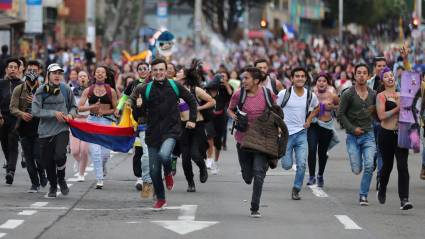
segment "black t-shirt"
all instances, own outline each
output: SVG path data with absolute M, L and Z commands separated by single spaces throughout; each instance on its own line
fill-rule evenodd
M 228 94 L 227 90 L 225 86 L 220 86 L 219 90 L 216 96 L 212 97 L 215 99 L 216 103 L 214 110 L 214 112 L 216 115 L 220 115 L 224 114 L 227 107 L 229 103 L 231 98 L 231 94 Z

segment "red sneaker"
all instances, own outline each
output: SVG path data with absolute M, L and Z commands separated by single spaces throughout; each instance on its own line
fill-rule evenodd
M 174 182 L 173 177 L 171 172 L 169 175 L 165 176 L 165 181 L 167 189 L 170 191 L 172 190 L 174 185 Z
M 164 207 L 167 206 L 166 200 L 160 199 L 158 200 L 157 200 L 153 207 L 153 210 L 156 211 L 164 210 Z

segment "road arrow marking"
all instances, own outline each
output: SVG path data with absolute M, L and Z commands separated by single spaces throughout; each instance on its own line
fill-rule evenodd
M 183 235 L 196 231 L 204 229 L 218 223 L 217 221 L 195 221 L 195 216 L 197 208 L 197 205 L 182 205 L 180 208 L 181 213 L 177 220 L 152 221 L 152 223 L 156 224 L 167 229 L 177 233 Z

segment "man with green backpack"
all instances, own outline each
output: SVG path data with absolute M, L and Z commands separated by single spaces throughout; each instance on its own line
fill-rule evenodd
M 153 81 L 147 84 L 137 86 L 130 97 L 133 110 L 136 113 L 144 115 L 146 119 L 146 135 L 145 139 L 148 146 L 150 173 L 157 199 L 153 210 L 162 210 L 166 205 L 164 186 L 162 180 L 162 165 L 164 169 L 167 190 L 172 190 L 174 184 L 171 172 L 171 154 L 174 148 L 176 141 L 182 133 L 180 118 L 180 113 L 178 103 L 180 98 L 184 100 L 189 106 L 190 117 L 186 125 L 187 128 L 195 128 L 196 124 L 197 110 L 197 105 L 196 100 L 189 91 L 180 84 L 172 80 L 166 78 L 167 64 L 165 60 L 161 59 L 155 59 L 151 64 L 152 70 L 151 72 Z

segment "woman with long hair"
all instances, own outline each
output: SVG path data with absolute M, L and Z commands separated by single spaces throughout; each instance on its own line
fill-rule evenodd
M 180 149 L 182 156 L 182 163 L 185 176 L 188 183 L 187 192 L 194 192 L 196 191 L 192 166 L 192 159 L 200 169 L 200 183 L 206 183 L 208 176 L 207 168 L 204 160 L 206 159 L 206 151 L 208 147 L 207 138 L 206 139 L 204 120 L 203 116 L 200 112 L 203 110 L 211 108 L 215 106 L 215 100 L 200 87 L 200 76 L 197 74 L 196 69 L 191 68 L 187 70 L 183 69 L 180 70 L 177 75 L 180 83 L 190 91 L 196 99 L 198 103 L 198 108 L 196 126 L 194 129 L 189 129 L 184 127 L 189 119 L 189 111 L 187 103 L 183 101 L 180 102 L 180 107 L 181 111 L 180 115 L 183 128 L 183 132 L 179 141 Z
M 85 172 L 88 162 L 89 144 L 86 142 L 74 137 L 70 133 L 70 145 L 71 153 L 73 157 L 76 161 L 75 167 L 75 171 L 78 172 L 78 182 L 82 182 L 85 181 Z M 76 100 L 77 105 L 78 105 L 82 95 L 83 91 L 89 87 L 89 83 L 88 74 L 86 71 L 80 71 L 78 74 L 78 85 L 71 87 Z M 78 114 L 75 118 L 75 120 L 82 121 L 86 121 L 88 116 L 88 112 L 78 112 Z M 87 106 L 87 104 L 84 105 Z
M 324 180 L 323 176 L 328 157 L 327 152 L 333 136 L 334 135 L 333 124 L 333 118 L 332 111 L 337 109 L 339 104 L 339 97 L 334 93 L 335 91 L 331 83 L 331 77 L 327 74 L 320 74 L 315 81 L 314 93 L 315 93 L 319 101 L 320 111 L 318 116 L 314 119 L 307 132 L 308 148 L 308 162 L 309 174 L 310 176 L 307 185 L 314 185 L 316 182 L 316 160 L 318 154 L 319 167 L 317 177 L 317 187 L 324 187 Z
M 400 93 L 396 91 L 396 81 L 392 71 L 386 66 L 381 72 L 380 79 L 382 79 L 384 90 L 377 95 L 377 113 L 381 123 L 381 127 L 378 136 L 378 145 L 382 155 L 383 163 L 379 181 L 378 200 L 381 204 L 384 204 L 386 200 L 386 192 L 395 157 L 397 162 L 398 178 L 398 191 L 401 204 L 400 209 L 403 210 L 407 210 L 413 208 L 413 206 L 409 201 L 409 182 L 408 159 L 409 150 L 398 146 L 398 124 L 400 108 Z
M 114 114 L 117 103 L 117 94 L 114 88 L 115 84 L 110 83 L 115 81 L 113 80 L 114 74 L 107 66 L 96 66 L 94 77 L 95 81 L 94 85 L 84 90 L 79 103 L 79 112 L 89 111 L 88 122 L 92 122 L 107 125 L 111 125 L 114 120 Z M 96 144 L 90 143 L 89 150 L 90 148 L 90 156 L 94 165 L 97 183 L 96 185 L 96 189 L 102 189 L 104 176 L 106 173 L 106 163 L 110 157 L 110 150 Z M 86 101 L 88 100 L 89 106 L 85 106 Z

